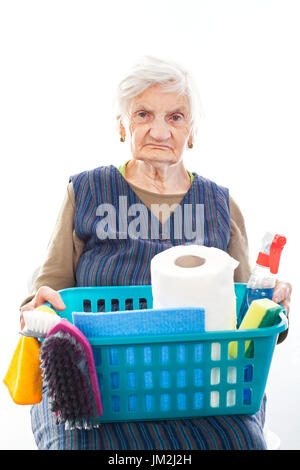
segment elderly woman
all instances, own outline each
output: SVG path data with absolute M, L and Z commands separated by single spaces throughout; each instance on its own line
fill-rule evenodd
M 21 312 L 48 301 L 58 310 L 64 310 L 64 304 L 57 290 L 77 286 L 98 286 L 139 285 L 151 284 L 150 271 L 150 261 L 154 255 L 174 245 L 191 243 L 184 232 L 180 239 L 174 237 L 174 210 L 179 205 L 190 204 L 193 209 L 193 220 L 196 216 L 195 210 L 197 203 L 204 204 L 204 232 L 202 236 L 203 244 L 224 250 L 240 262 L 235 272 L 235 282 L 247 282 L 250 272 L 247 239 L 243 217 L 237 205 L 230 196 L 227 189 L 185 168 L 183 158 L 185 150 L 193 147 L 199 111 L 196 88 L 189 74 L 176 64 L 145 56 L 121 82 L 118 91 L 119 113 L 117 117 L 121 143 L 130 138 L 132 158 L 120 167 L 102 166 L 90 171 L 84 171 L 70 178 L 66 194 L 48 249 L 48 254 L 33 284 L 32 295 L 22 302 Z M 56 425 L 45 390 L 42 402 L 33 406 L 31 412 L 33 432 L 39 449 L 152 449 L 266 449 L 263 435 L 265 400 L 260 411 L 252 416 L 227 416 L 148 422 L 120 423 L 109 423 L 90 430 L 65 430 L 64 425 Z M 126 208 L 138 203 L 144 205 L 149 225 L 148 238 L 124 234 L 124 228 L 119 219 L 120 197 L 126 196 Z M 97 210 L 101 204 L 108 204 L 116 209 L 117 224 L 106 232 L 99 230 L 99 214 Z M 289 284 L 278 282 L 273 296 L 288 309 L 291 288 Z M 156 220 L 159 231 L 156 237 L 151 237 L 151 221 Z M 170 228 L 169 237 L 163 236 L 161 231 L 167 221 Z

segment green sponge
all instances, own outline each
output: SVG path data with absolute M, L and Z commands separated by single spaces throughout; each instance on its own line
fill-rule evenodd
M 281 306 L 269 299 L 265 298 L 252 301 L 249 308 L 244 317 L 238 329 L 249 329 L 262 328 L 272 326 L 276 323 L 277 318 L 282 310 Z M 253 344 L 251 340 L 246 341 L 245 350 L 245 357 L 252 357 L 253 351 Z M 229 353 L 230 357 L 235 358 L 237 357 L 237 342 L 232 342 L 229 346 Z

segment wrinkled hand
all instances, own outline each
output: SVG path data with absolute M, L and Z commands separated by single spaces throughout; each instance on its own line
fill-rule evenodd
M 285 308 L 287 317 L 288 318 L 290 310 L 290 303 L 291 299 L 292 287 L 290 283 L 285 282 L 276 280 L 272 300 L 277 303 L 279 303 Z M 279 334 L 277 344 L 279 344 L 283 342 L 287 336 L 288 332 L 288 328 L 286 330 Z
M 290 309 L 290 303 L 291 299 L 292 287 L 290 283 L 285 282 L 277 280 L 276 281 L 272 300 L 277 303 L 279 303 L 285 308 L 287 316 L 288 317 Z
M 59 293 L 53 289 L 47 286 L 41 286 L 38 290 L 34 298 L 29 302 L 20 308 L 21 315 L 20 316 L 20 324 L 21 330 L 24 328 L 25 324 L 23 316 L 23 312 L 27 310 L 32 310 L 42 305 L 46 302 L 48 302 L 52 305 L 54 309 L 59 310 L 64 310 L 66 307 Z

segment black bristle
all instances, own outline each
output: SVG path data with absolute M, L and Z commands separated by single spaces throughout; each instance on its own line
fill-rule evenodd
M 84 428 L 88 428 L 92 426 L 93 417 L 96 415 L 92 389 L 83 347 L 70 334 L 58 331 L 45 339 L 41 347 L 41 354 L 40 356 L 44 379 L 47 384 L 48 394 L 50 398 L 52 411 L 56 413 L 56 421 L 60 423 L 65 423 L 67 428 L 79 427 Z

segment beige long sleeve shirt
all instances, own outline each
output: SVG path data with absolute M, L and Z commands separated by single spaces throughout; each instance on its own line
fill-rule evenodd
M 22 302 L 22 306 L 31 301 L 38 289 L 42 286 L 48 286 L 56 290 L 74 287 L 76 283 L 75 276 L 78 262 L 84 248 L 84 243 L 76 234 L 74 228 L 75 204 L 75 197 L 72 183 L 68 183 L 67 190 L 53 232 L 48 245 L 46 258 L 33 281 L 31 294 Z M 231 225 L 231 234 L 227 252 L 240 263 L 234 272 L 234 278 L 235 282 L 247 282 L 250 275 L 250 268 L 248 256 L 248 243 L 244 220 L 241 212 L 238 206 L 230 196 L 229 201 Z M 172 205 L 179 203 L 185 194 L 176 194 L 172 195 L 166 194 L 158 194 L 141 189 L 132 184 L 130 184 L 133 189 L 148 208 L 152 210 L 153 204 L 161 204 L 165 203 Z M 159 213 L 160 218 L 164 216 Z

